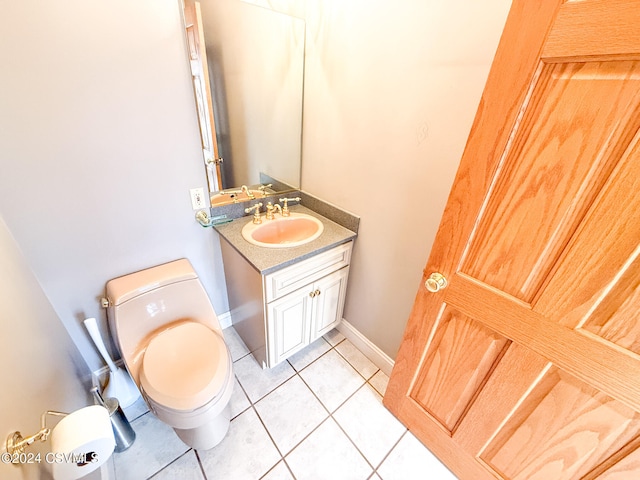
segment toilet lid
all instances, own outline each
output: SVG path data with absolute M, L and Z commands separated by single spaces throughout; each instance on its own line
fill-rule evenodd
M 149 397 L 161 405 L 178 410 L 192 410 L 204 405 L 217 395 L 225 382 L 229 365 L 229 358 L 226 345 L 220 335 L 202 324 L 194 322 L 186 322 L 161 332 L 150 341 L 143 356 L 140 378 L 141 385 Z

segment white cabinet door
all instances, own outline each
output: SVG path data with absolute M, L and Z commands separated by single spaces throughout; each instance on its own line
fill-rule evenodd
M 349 267 L 345 267 L 321 279 L 314 283 L 313 310 L 311 332 L 311 342 L 323 335 L 332 329 L 341 321 L 343 310 L 346 291 L 346 286 Z
M 272 367 L 309 344 L 312 309 L 312 295 L 313 290 L 310 285 L 268 304 L 267 321 L 268 328 L 269 362 L 269 367 Z

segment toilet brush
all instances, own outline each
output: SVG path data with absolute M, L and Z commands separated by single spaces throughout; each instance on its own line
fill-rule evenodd
M 105 345 L 98 329 L 96 318 L 88 318 L 84 320 L 84 324 L 88 331 L 96 347 L 107 364 L 109 368 L 109 379 L 104 391 L 106 397 L 114 397 L 118 399 L 122 408 L 126 408 L 135 402 L 139 398 L 140 393 L 130 376 L 125 370 L 116 366 L 107 351 Z

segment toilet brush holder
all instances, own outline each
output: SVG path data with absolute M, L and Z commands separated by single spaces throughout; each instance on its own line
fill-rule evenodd
M 111 421 L 115 442 L 115 452 L 121 452 L 129 448 L 135 441 L 136 435 L 134 431 L 120 406 L 119 401 L 115 398 L 103 398 L 97 387 L 91 388 L 91 390 L 99 404 L 107 409 Z
M 106 398 L 104 402 L 109 414 L 116 444 L 115 448 L 115 452 L 121 452 L 129 448 L 134 443 L 136 436 L 134 431 L 120 406 L 118 400 L 115 398 Z

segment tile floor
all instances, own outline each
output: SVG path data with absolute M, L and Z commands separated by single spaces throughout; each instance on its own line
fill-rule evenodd
M 171 429 L 147 412 L 143 402 L 139 401 L 126 411 L 137 436 L 135 443 L 127 451 L 114 454 L 111 476 L 118 480 L 164 479 L 231 480 L 368 480 L 455 479 L 454 475 L 429 452 L 381 403 L 388 378 L 341 334 L 334 330 L 272 370 L 262 370 L 232 327 L 224 331 L 226 341 L 232 353 L 236 383 L 231 403 L 232 419 L 227 436 L 219 445 L 209 451 L 196 451 L 183 444 Z

